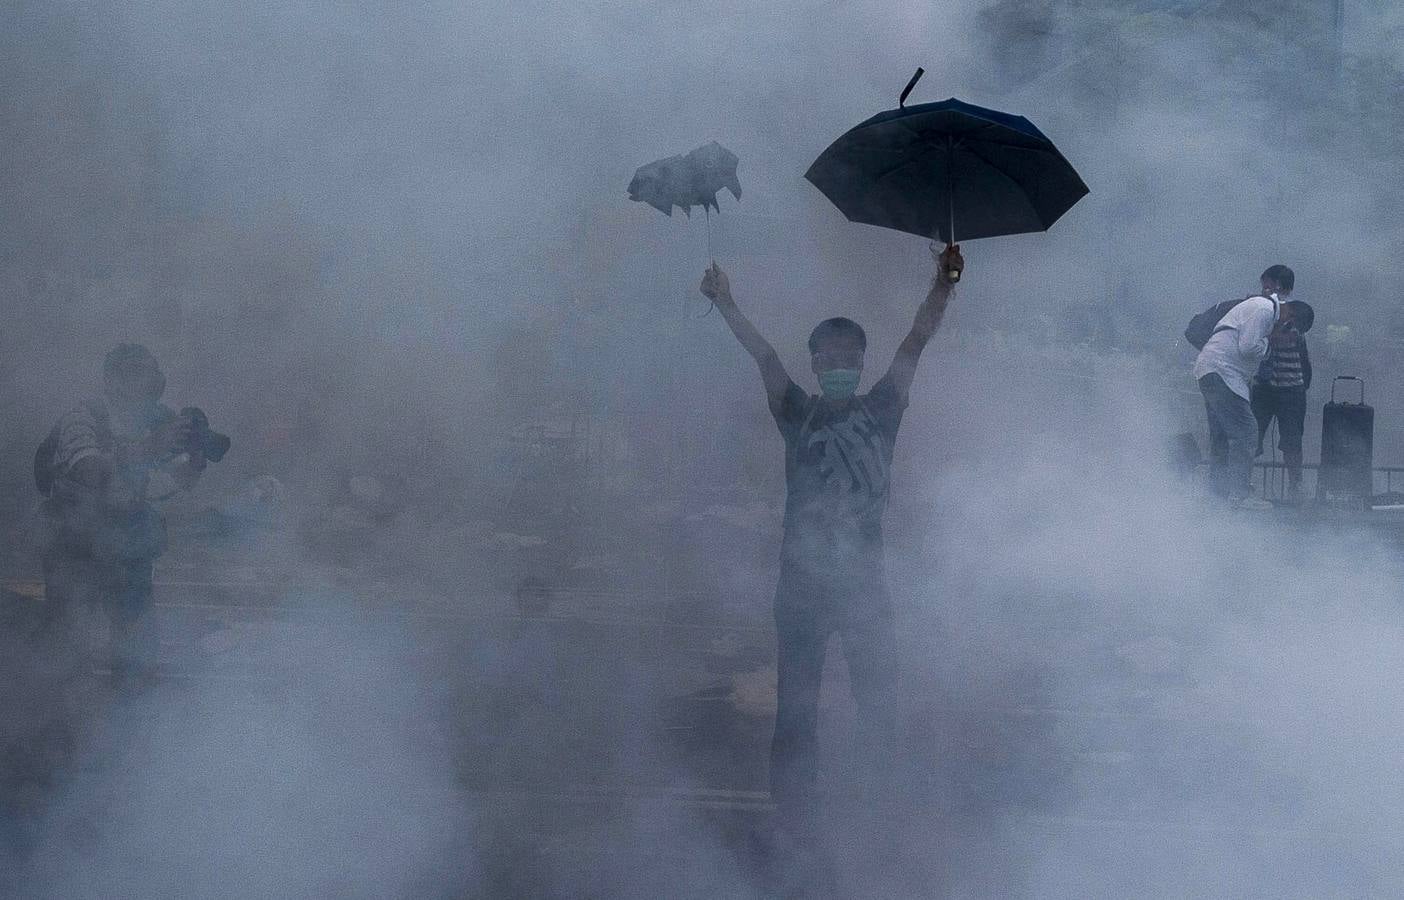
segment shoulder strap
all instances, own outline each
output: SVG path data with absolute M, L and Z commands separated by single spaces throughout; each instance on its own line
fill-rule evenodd
M 99 443 L 108 448 L 115 447 L 116 439 L 111 429 L 110 415 L 106 406 L 100 399 L 90 399 L 85 403 L 85 407 L 94 420 Z
M 1259 295 L 1250 295 L 1250 296 L 1231 301 L 1225 301 L 1219 306 L 1226 307 L 1223 312 L 1219 315 L 1220 320 L 1235 308 L 1243 303 L 1253 299 L 1261 299 L 1270 300 L 1270 298 Z M 1227 325 L 1219 324 L 1211 331 L 1211 336 L 1221 331 L 1232 330 L 1236 330 L 1236 326 L 1232 325 Z
M 51 428 L 48 434 L 36 449 L 33 461 L 33 475 L 36 487 L 40 494 L 46 497 L 51 495 L 55 478 L 54 461 L 57 452 L 60 434 L 60 423 L 56 422 Z

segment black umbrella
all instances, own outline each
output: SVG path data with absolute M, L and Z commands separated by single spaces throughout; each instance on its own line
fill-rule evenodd
M 1046 230 L 1089 191 L 1085 183 L 1052 143 L 1027 119 L 950 99 L 906 108 L 904 101 L 924 71 L 919 68 L 899 98 L 899 108 L 873 116 L 836 139 L 814 162 L 804 176 L 824 193 L 850 220 L 889 228 L 947 242 Z

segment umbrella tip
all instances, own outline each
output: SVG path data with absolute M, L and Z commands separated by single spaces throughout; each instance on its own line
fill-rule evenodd
M 924 69 L 919 66 L 899 97 L 899 108 L 903 108 L 907 98 L 924 73 Z

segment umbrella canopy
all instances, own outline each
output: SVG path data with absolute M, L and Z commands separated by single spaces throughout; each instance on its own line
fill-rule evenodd
M 736 172 L 739 157 L 714 141 L 690 152 L 662 159 L 641 167 L 637 170 L 628 188 L 630 200 L 645 202 L 671 217 L 673 207 L 681 208 L 689 217 L 692 206 L 702 206 L 704 210 L 717 209 L 716 193 L 725 186 L 737 200 L 741 196 L 741 188 Z
M 1028 119 L 972 105 L 953 99 L 878 113 L 839 137 L 814 161 L 805 176 L 851 220 L 947 241 L 1045 231 L 1089 190 L 1055 146 Z M 919 69 L 903 96 L 903 100 L 921 74 Z

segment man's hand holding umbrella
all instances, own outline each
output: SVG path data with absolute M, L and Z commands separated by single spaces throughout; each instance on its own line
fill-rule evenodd
M 943 249 L 939 249 L 938 243 L 932 242 L 929 246 L 932 255 L 937 264 L 936 280 L 944 283 L 951 287 L 960 280 L 965 267 L 965 262 L 959 246 L 955 244 L 948 245 Z
M 700 292 L 714 304 L 720 307 L 724 305 L 734 305 L 734 300 L 731 295 L 729 279 L 725 272 L 713 261 L 711 266 L 705 272 L 700 287 Z

